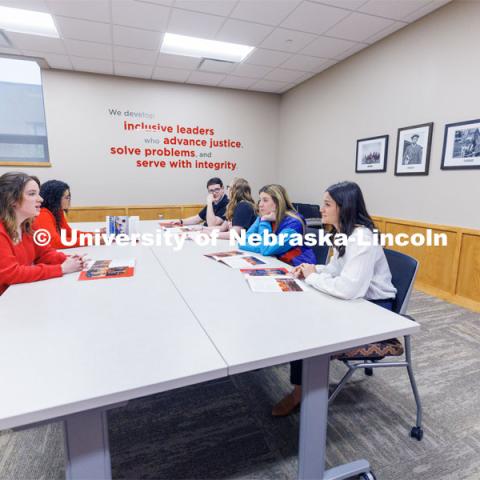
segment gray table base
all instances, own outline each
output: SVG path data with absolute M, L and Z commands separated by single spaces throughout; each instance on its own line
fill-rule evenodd
M 367 460 L 360 460 L 333 468 L 325 471 L 325 460 L 327 432 L 329 385 L 329 375 L 330 355 L 323 355 L 303 360 L 302 387 L 302 400 L 300 416 L 299 463 L 298 480 L 343 480 L 371 471 Z
M 325 471 L 325 459 L 327 432 L 330 355 L 323 355 L 303 360 L 303 371 L 302 400 L 300 418 L 299 467 L 298 476 L 299 480 L 344 480 L 370 471 L 369 463 L 365 460 L 361 460 L 333 468 Z M 95 409 L 64 417 L 65 438 L 67 457 L 67 480 L 111 480 L 111 466 L 108 437 L 107 409 Z

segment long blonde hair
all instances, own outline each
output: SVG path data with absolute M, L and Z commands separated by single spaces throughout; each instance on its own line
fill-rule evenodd
M 23 194 L 27 183 L 32 180 L 40 187 L 40 182 L 37 177 L 28 175 L 20 172 L 9 172 L 0 176 L 0 219 L 13 243 L 18 243 L 19 239 L 15 209 L 15 204 L 21 204 L 23 200 Z M 31 233 L 34 216 L 22 222 L 21 227 L 21 232 Z
M 290 216 L 300 221 L 303 227 L 304 234 L 305 232 L 305 223 L 294 207 L 285 188 L 281 185 L 277 184 L 271 184 L 265 186 L 260 189 L 259 193 L 267 193 L 272 199 L 276 206 L 276 215 L 275 226 L 277 230 L 280 224 L 286 216 Z
M 242 178 L 236 178 L 233 182 L 232 186 L 229 192 L 229 203 L 227 204 L 225 217 L 229 221 L 233 220 L 234 211 L 237 206 L 241 201 L 245 201 L 251 204 L 255 213 L 257 210 L 256 205 L 252 197 L 251 193 L 251 189 L 248 181 Z

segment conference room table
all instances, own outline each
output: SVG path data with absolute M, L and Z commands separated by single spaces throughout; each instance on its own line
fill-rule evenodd
M 204 254 L 234 249 L 227 240 L 217 240 L 217 245 L 201 246 L 188 239 L 178 252 L 169 246 L 106 246 L 75 248 L 65 253 L 86 253 L 90 258 L 99 260 L 136 258 L 135 272 L 133 277 L 78 282 L 78 273 L 35 283 L 11 286 L 0 298 L 0 376 L 3 386 L 0 401 L 0 429 L 23 428 L 59 420 L 64 422 L 67 458 L 66 474 L 69 479 L 111 479 L 107 411 L 136 398 L 304 358 L 299 444 L 299 479 L 342 480 L 368 469 L 368 461 L 362 460 L 325 470 L 329 362 L 333 353 L 368 343 L 416 333 L 418 324 L 364 300 L 345 301 L 314 291 L 283 293 L 253 293 L 241 272 L 209 258 Z M 139 227 L 141 233 L 155 233 L 159 224 L 155 221 L 142 221 Z M 269 266 L 286 266 L 275 258 L 257 256 Z M 102 227 L 100 223 L 80 223 L 77 228 L 87 230 Z

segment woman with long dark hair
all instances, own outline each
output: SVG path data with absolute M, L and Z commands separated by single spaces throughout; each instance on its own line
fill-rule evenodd
M 310 285 L 320 291 L 342 299 L 364 298 L 392 311 L 396 290 L 392 283 L 392 276 L 382 246 L 375 241 L 374 223 L 368 213 L 360 187 L 355 182 L 341 182 L 329 187 L 324 194 L 321 211 L 323 224 L 331 225 L 334 238 L 334 250 L 328 265 L 312 265 L 304 263 L 293 270 L 294 277 L 304 279 Z M 302 361 L 291 362 L 291 382 L 294 386 L 294 390 L 281 400 L 273 409 L 272 414 L 276 416 L 284 416 L 289 414 L 301 403 Z M 344 241 L 338 241 L 341 235 Z
M 315 263 L 315 257 L 313 251 L 310 247 L 299 245 L 298 236 L 305 235 L 305 222 L 303 218 L 294 208 L 284 187 L 276 184 L 270 184 L 261 188 L 259 192 L 259 216 L 247 232 L 245 245 L 240 244 L 238 248 L 268 256 L 275 256 L 282 261 L 291 265 L 297 266 L 303 263 Z M 249 237 L 255 234 L 265 235 L 266 233 L 273 234 L 277 240 L 271 244 L 263 243 L 259 245 L 249 242 Z
M 36 281 L 60 276 L 64 274 L 79 271 L 83 268 L 83 259 L 78 256 L 69 257 L 47 246 L 40 246 L 34 240 L 32 226 L 34 218 L 39 214 L 42 201 L 40 194 L 40 183 L 37 177 L 31 176 L 24 173 L 10 172 L 0 176 L 0 295 L 7 289 L 9 285 Z
M 44 200 L 40 212 L 33 225 L 34 230 L 38 230 L 42 229 L 48 231 L 51 239 L 50 246 L 61 249 L 84 246 L 80 240 L 80 234 L 90 233 L 86 232 L 77 231 L 77 241 L 72 245 L 67 245 L 62 242 L 61 235 L 61 231 L 65 230 L 65 238 L 69 244 L 72 237 L 72 229 L 68 223 L 65 214 L 69 211 L 71 200 L 71 194 L 69 185 L 63 181 L 55 180 L 49 180 L 41 185 L 40 194 Z

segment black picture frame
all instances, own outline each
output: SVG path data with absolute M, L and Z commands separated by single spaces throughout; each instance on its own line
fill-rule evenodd
M 445 126 L 442 154 L 441 167 L 442 170 L 461 170 L 480 169 L 480 119 L 474 119 L 465 121 L 447 124 Z M 460 154 L 455 159 L 454 155 L 455 149 L 460 149 Z M 454 127 L 462 127 L 465 126 L 471 126 L 474 128 L 468 129 L 457 129 Z M 472 151 L 464 156 L 465 148 Z M 459 134 L 463 130 L 463 134 Z
M 397 134 L 395 169 L 395 176 L 425 176 L 429 174 L 430 158 L 433 127 L 433 122 L 415 125 L 399 128 Z M 410 144 L 406 139 L 408 136 L 412 140 Z M 413 140 L 416 135 L 417 141 Z M 421 137 L 421 142 L 417 143 Z M 417 144 L 419 148 L 414 148 Z
M 357 140 L 356 148 L 355 167 L 355 173 L 379 173 L 386 172 L 387 166 L 389 135 L 381 135 Z M 375 150 L 377 144 L 379 144 L 380 151 L 378 152 L 379 158 L 377 167 L 376 155 L 377 151 L 371 151 L 367 154 L 372 157 L 372 162 L 368 163 L 367 161 L 361 162 L 362 152 L 365 158 L 365 153 L 371 146 L 370 150 Z M 363 166 L 359 165 L 363 162 Z

